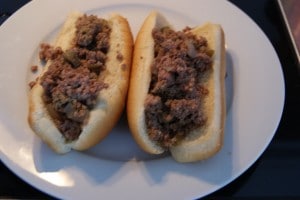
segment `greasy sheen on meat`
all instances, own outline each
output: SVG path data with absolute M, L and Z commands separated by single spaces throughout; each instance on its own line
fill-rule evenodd
M 107 21 L 99 18 L 93 15 L 88 16 L 84 15 L 77 20 L 76 25 L 76 34 L 73 47 L 64 51 L 59 47 L 53 47 L 48 44 L 41 44 L 40 59 L 44 61 L 52 61 L 47 70 L 40 79 L 40 83 L 44 90 L 44 100 L 47 105 L 48 111 L 54 120 L 56 125 L 67 141 L 72 141 L 77 139 L 82 131 L 82 127 L 88 118 L 90 110 L 94 107 L 99 92 L 109 86 L 99 79 L 99 75 L 105 68 L 106 54 L 110 48 L 109 40 L 111 29 Z
M 151 139 L 157 142 L 164 148 L 168 148 L 174 145 L 190 131 L 203 125 L 206 121 L 206 117 L 203 112 L 202 103 L 203 96 L 207 95 L 208 91 L 201 83 L 202 79 L 209 70 L 212 70 L 212 61 L 211 57 L 214 52 L 207 47 L 207 39 L 193 35 L 188 27 L 181 31 L 174 31 L 167 27 L 159 29 L 154 29 L 152 35 L 155 43 L 154 50 L 155 57 L 151 67 L 151 81 L 147 97 L 144 103 L 145 107 L 145 113 L 147 129 Z

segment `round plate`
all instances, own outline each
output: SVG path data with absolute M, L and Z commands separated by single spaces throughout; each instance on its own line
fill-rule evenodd
M 272 139 L 281 117 L 284 100 L 284 83 L 280 63 L 274 50 L 267 38 L 254 22 L 242 12 L 227 1 L 194 0 L 188 2 L 167 0 L 163 1 L 129 0 L 125 2 L 121 0 L 89 0 L 88 2 L 79 0 L 46 0 L 42 1 L 32 1 L 18 11 L 3 24 L 0 29 L 0 51 L 1 55 L 0 66 L 1 93 L 0 104 L 0 158 L 8 167 L 24 180 L 41 190 L 54 196 L 65 199 L 93 199 L 100 196 L 105 199 L 192 199 L 204 196 L 228 184 L 251 166 L 263 152 Z M 207 160 L 195 163 L 185 164 L 179 164 L 167 155 L 158 157 L 148 155 L 141 151 L 134 141 L 128 129 L 125 114 L 121 119 L 117 126 L 105 140 L 93 148 L 85 152 L 79 152 L 73 151 L 63 156 L 53 153 L 30 129 L 27 121 L 28 105 L 27 101 L 28 89 L 28 83 L 32 77 L 30 67 L 38 62 L 37 54 L 40 42 L 51 42 L 61 26 L 69 12 L 74 10 L 78 10 L 90 14 L 96 14 L 104 18 L 110 13 L 118 13 L 128 18 L 134 37 L 146 16 L 153 10 L 159 10 L 177 30 L 188 26 L 196 26 L 208 21 L 221 24 L 224 29 L 226 40 L 227 74 L 226 82 L 227 98 L 227 114 L 225 135 L 223 148 L 218 154 Z

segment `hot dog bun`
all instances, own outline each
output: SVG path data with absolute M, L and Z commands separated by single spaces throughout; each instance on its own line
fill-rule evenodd
M 100 76 L 108 86 L 106 89 L 101 90 L 97 97 L 96 104 L 90 111 L 88 119 L 83 126 L 79 138 L 73 141 L 67 141 L 57 127 L 47 108 L 43 98 L 44 90 L 40 83 L 40 77 L 29 93 L 29 109 L 28 120 L 31 127 L 34 132 L 57 153 L 68 153 L 71 149 L 80 150 L 84 150 L 93 146 L 103 139 L 111 130 L 117 122 L 124 108 L 126 99 L 130 73 L 133 42 L 131 31 L 127 20 L 121 16 L 114 14 L 108 20 L 111 31 L 109 41 L 110 47 L 107 53 L 107 59 L 105 63 L 105 70 L 100 73 Z M 84 14 L 77 12 L 71 12 L 67 18 L 56 40 L 52 46 L 59 47 L 64 51 L 72 47 L 76 29 L 75 23 Z M 41 76 L 47 71 L 51 61 L 48 61 Z
M 160 28 L 170 26 L 165 18 L 160 14 L 156 12 L 152 12 L 145 20 L 136 38 L 130 83 L 127 105 L 127 111 L 129 126 L 134 138 L 141 148 L 147 152 L 153 154 L 160 154 L 167 150 L 169 150 L 174 159 L 179 162 L 191 162 L 205 159 L 213 155 L 220 150 L 223 144 L 223 135 L 225 123 L 225 90 L 224 86 L 225 72 L 225 53 L 224 34 L 220 25 L 208 23 L 202 26 L 197 27 L 190 30 L 194 35 L 206 37 L 208 47 L 213 50 L 212 61 L 212 70 L 206 76 L 203 83 L 208 90 L 208 94 L 204 97 L 204 112 L 207 117 L 205 125 L 190 132 L 187 136 L 183 138 L 175 145 L 167 149 L 151 139 L 147 131 L 145 112 L 145 101 L 151 82 L 151 68 L 154 58 L 154 40 L 152 36 L 152 32 L 154 28 Z

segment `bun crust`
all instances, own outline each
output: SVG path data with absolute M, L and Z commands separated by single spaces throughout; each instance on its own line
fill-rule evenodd
M 145 121 L 144 108 L 144 102 L 147 94 L 151 79 L 151 64 L 154 58 L 154 41 L 152 38 L 152 32 L 153 28 L 158 27 L 163 27 L 168 25 L 168 23 L 164 17 L 153 11 L 146 19 L 137 35 L 136 41 L 135 42 L 133 60 L 131 72 L 130 85 L 128 94 L 127 107 L 127 112 L 129 127 L 134 138 L 138 144 L 144 150 L 149 153 L 154 154 L 160 154 L 166 151 L 150 139 L 148 135 Z
M 111 130 L 117 122 L 120 117 L 125 105 L 128 87 L 131 64 L 131 60 L 133 44 L 132 34 L 127 20 L 121 16 L 114 14 L 108 20 L 111 27 L 110 42 L 110 48 L 107 54 L 106 68 L 100 75 L 103 79 L 109 86 L 107 89 L 101 90 L 97 98 L 97 103 L 90 112 L 88 122 L 84 125 L 81 133 L 78 139 L 74 141 L 66 143 L 64 136 L 60 132 L 57 128 L 53 120 L 49 114 L 42 97 L 44 92 L 42 86 L 37 82 L 31 90 L 29 94 L 29 109 L 28 120 L 31 127 L 35 133 L 57 153 L 68 153 L 71 149 L 80 150 L 85 150 L 99 143 Z M 76 30 L 75 21 L 84 14 L 77 12 L 71 12 L 63 26 L 53 46 L 56 47 L 60 47 L 65 50 L 71 47 Z M 51 61 L 48 62 L 43 73 L 45 73 Z M 122 59 L 117 59 L 118 55 L 122 55 Z
M 216 24 L 207 23 L 207 24 L 192 29 L 191 31 L 194 35 L 203 36 L 207 39 L 208 47 L 214 51 L 212 68 L 211 72 L 207 74 L 205 85 L 209 92 L 204 101 L 204 111 L 207 117 L 205 126 L 192 131 L 185 138 L 181 140 L 174 146 L 169 149 L 174 159 L 179 162 L 192 162 L 202 160 L 210 157 L 220 150 L 223 144 L 223 135 L 225 123 L 225 86 L 224 82 L 225 76 L 225 49 L 224 34 L 221 26 Z M 152 29 L 170 25 L 168 23 L 162 15 L 156 12 L 152 12 L 145 20 L 137 36 L 135 44 L 133 61 L 129 92 L 128 94 L 127 111 L 129 126 L 134 138 L 141 148 L 147 152 L 153 154 L 160 154 L 164 152 L 163 148 L 149 138 L 146 126 L 144 110 L 144 102 L 146 98 L 150 84 L 151 78 L 151 64 L 154 59 L 154 41 L 152 37 Z

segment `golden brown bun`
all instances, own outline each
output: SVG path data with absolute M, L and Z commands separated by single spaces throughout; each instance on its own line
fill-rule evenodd
M 110 48 L 107 55 L 106 68 L 101 74 L 104 78 L 104 82 L 108 84 L 108 88 L 101 91 L 98 97 L 96 106 L 92 109 L 87 123 L 83 128 L 81 133 L 78 139 L 67 144 L 64 137 L 56 127 L 48 112 L 42 99 L 43 89 L 38 82 L 31 90 L 29 96 L 29 113 L 28 120 L 31 127 L 35 133 L 57 153 L 65 153 L 71 150 L 71 149 L 82 150 L 88 149 L 96 144 L 108 134 L 117 122 L 124 108 L 127 94 L 131 64 L 131 60 L 133 44 L 132 34 L 128 23 L 126 19 L 118 15 L 112 15 L 108 20 L 111 26 L 110 44 Z M 72 12 L 68 17 L 61 30 L 54 44 L 55 47 L 60 46 L 64 50 L 70 48 L 73 39 L 75 35 L 75 21 L 84 14 L 77 12 Z M 121 61 L 117 59 L 117 54 L 121 54 L 123 58 Z M 48 62 L 45 67 L 44 73 L 47 70 Z
M 206 86 L 209 90 L 208 94 L 205 98 L 205 112 L 208 118 L 205 126 L 189 133 L 187 137 L 180 141 L 179 144 L 169 149 L 173 158 L 179 162 L 190 162 L 197 161 L 208 158 L 220 150 L 223 144 L 223 135 L 225 123 L 225 85 L 224 81 L 225 77 L 225 53 L 224 34 L 220 25 L 208 23 L 190 30 L 196 35 L 204 36 L 208 41 L 209 48 L 214 50 L 213 59 L 213 69 L 211 73 L 208 72 Z M 137 36 L 135 44 L 133 61 L 127 105 L 127 112 L 130 129 L 134 138 L 141 148 L 147 152 L 153 154 L 160 154 L 164 152 L 163 148 L 149 138 L 146 127 L 144 109 L 144 103 L 150 83 L 151 77 L 151 64 L 154 58 L 154 41 L 152 37 L 152 29 L 170 25 L 168 23 L 162 15 L 156 12 L 152 12 L 145 20 Z
M 136 142 L 147 152 L 153 154 L 159 154 L 164 152 L 164 149 L 151 140 L 148 136 L 146 128 L 144 110 L 144 102 L 147 94 L 151 79 L 151 70 L 150 66 L 153 60 L 154 56 L 154 41 L 152 38 L 152 31 L 154 27 L 162 27 L 167 25 L 167 21 L 161 15 L 157 16 L 159 13 L 152 12 L 147 18 L 140 29 L 137 35 L 134 48 L 133 61 L 131 71 L 130 85 L 128 94 L 127 105 L 127 112 L 129 127 Z

